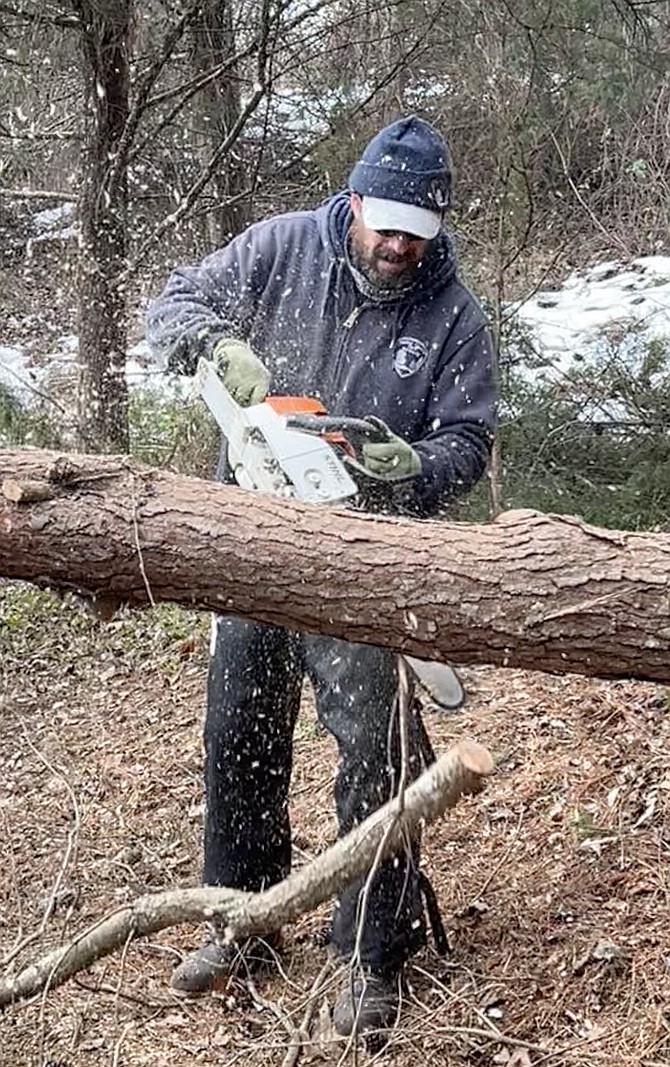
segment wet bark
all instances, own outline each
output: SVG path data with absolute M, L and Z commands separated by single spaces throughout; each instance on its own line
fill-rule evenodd
M 47 482 L 52 498 L 23 504 L 5 500 L 0 511 L 0 576 L 140 605 L 160 601 L 237 614 L 299 630 L 319 632 L 456 664 L 489 663 L 550 671 L 670 681 L 670 534 L 599 530 L 573 518 L 526 511 L 506 512 L 493 522 L 482 525 L 383 519 L 350 511 L 318 508 L 134 465 L 122 457 L 71 455 L 25 450 L 0 450 L 0 478 L 11 482 L 14 501 L 17 483 Z

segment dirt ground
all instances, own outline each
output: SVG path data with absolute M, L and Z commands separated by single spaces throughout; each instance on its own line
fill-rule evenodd
M 452 952 L 442 960 L 430 946 L 412 962 L 399 1028 L 384 1051 L 374 1053 L 333 1043 L 328 1021 L 335 979 L 328 979 L 314 999 L 313 1041 L 304 1048 L 299 1063 L 416 1065 L 652 1067 L 670 1063 L 670 939 L 668 904 L 670 722 L 667 691 L 657 686 L 479 668 L 462 672 L 469 700 L 460 714 L 427 716 L 428 729 L 438 752 L 467 735 L 487 745 L 498 768 L 482 796 L 467 799 L 425 834 L 424 863 L 438 894 Z M 198 882 L 202 819 L 201 738 L 208 621 L 170 608 L 100 626 L 79 605 L 15 586 L 0 587 L 0 960 L 5 973 L 16 971 L 137 894 Z M 328 912 L 326 906 L 288 929 L 280 968 L 250 988 L 241 981 L 198 1001 L 184 1001 L 169 990 L 169 973 L 182 954 L 199 943 L 199 930 L 186 926 L 138 941 L 61 987 L 0 1014 L 0 1065 L 38 1067 L 283 1065 L 325 958 L 321 938 Z M 298 727 L 292 797 L 296 860 L 301 863 L 333 841 L 335 830 L 331 793 L 335 762 L 331 741 L 316 728 L 308 693 Z

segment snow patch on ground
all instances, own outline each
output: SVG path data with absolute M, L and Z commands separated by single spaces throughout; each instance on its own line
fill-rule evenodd
M 62 371 L 75 371 L 78 352 L 78 338 L 74 335 L 64 335 L 57 339 L 54 349 L 38 366 L 32 365 L 30 355 L 24 348 L 0 346 L 0 387 L 11 393 L 22 405 L 29 406 L 32 401 L 49 395 L 48 380 Z M 145 389 L 162 394 L 165 399 L 186 399 L 193 391 L 193 381 L 190 377 L 168 374 L 165 364 L 150 355 L 147 342 L 143 340 L 129 350 L 125 370 L 126 381 L 130 390 Z
M 509 312 L 525 329 L 535 350 L 541 358 L 544 367 L 534 367 L 533 375 L 540 374 L 548 379 L 567 374 L 574 368 L 596 360 L 605 348 L 605 333 L 615 327 L 629 329 L 632 337 L 670 342 L 670 256 L 641 257 L 627 266 L 615 261 L 601 263 L 568 277 L 559 289 L 538 291 L 531 297 L 512 306 Z M 625 344 L 621 354 L 625 357 Z
M 32 218 L 32 227 L 35 233 L 41 234 L 63 224 L 72 217 L 75 207 L 74 202 L 64 202 L 56 207 L 45 209 L 34 214 Z
M 21 348 L 4 346 L 0 345 L 0 387 L 23 402 L 29 395 L 36 382 L 32 380 L 28 366 L 25 351 Z
M 75 209 L 75 202 L 64 202 L 57 206 L 37 212 L 32 218 L 32 227 L 34 234 L 29 240 L 29 245 L 45 241 L 60 240 L 67 240 L 78 235 L 78 225 L 72 221 Z

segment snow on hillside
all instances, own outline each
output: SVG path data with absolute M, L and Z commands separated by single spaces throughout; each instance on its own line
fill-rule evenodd
M 576 363 L 582 366 L 602 350 L 603 332 L 615 326 L 630 329 L 637 339 L 666 340 L 670 345 L 670 256 L 640 257 L 627 266 L 615 261 L 601 263 L 569 276 L 558 290 L 542 290 L 510 309 L 525 328 L 544 366 L 533 371 L 547 378 L 569 373 Z

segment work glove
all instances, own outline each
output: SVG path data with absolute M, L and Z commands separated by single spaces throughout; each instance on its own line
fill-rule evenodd
M 383 440 L 365 442 L 362 449 L 364 466 L 375 476 L 389 481 L 409 478 L 418 475 L 422 469 L 420 457 L 413 447 L 391 431 L 383 421 L 373 416 L 367 416 L 366 421 L 374 425 Z
M 216 344 L 212 353 L 212 358 L 223 383 L 233 398 L 239 405 L 246 407 L 263 401 L 268 391 L 270 375 L 266 367 L 245 342 L 232 338 L 225 338 Z

